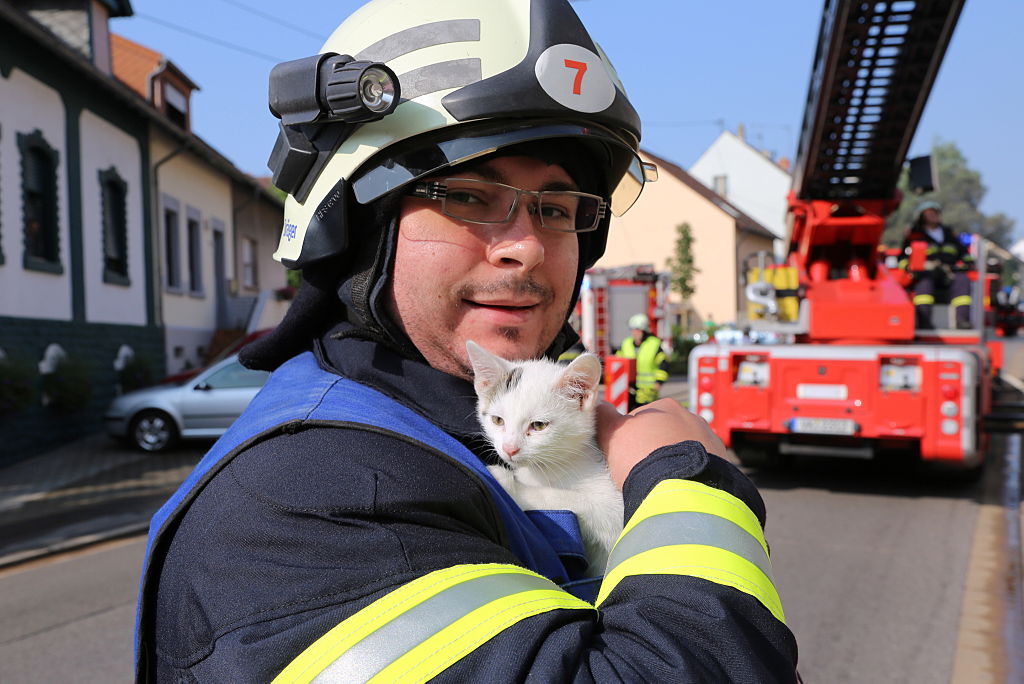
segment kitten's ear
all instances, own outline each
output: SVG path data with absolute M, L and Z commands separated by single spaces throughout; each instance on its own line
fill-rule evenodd
M 598 357 L 591 353 L 586 353 L 579 356 L 570 363 L 562 373 L 555 388 L 559 394 L 575 401 L 580 401 L 580 408 L 588 408 L 596 402 L 597 394 L 597 388 L 601 378 L 601 363 Z
M 508 371 L 511 366 L 503 359 L 491 353 L 470 339 L 466 344 L 468 354 L 474 373 L 474 387 L 478 395 L 482 395 L 488 393 Z

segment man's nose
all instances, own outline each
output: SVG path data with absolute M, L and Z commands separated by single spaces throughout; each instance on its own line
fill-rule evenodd
M 544 260 L 544 246 L 541 239 L 542 231 L 547 230 L 541 227 L 536 201 L 523 197 L 517 205 L 513 214 L 507 222 L 498 226 L 494 234 L 489 253 L 491 263 L 505 267 L 520 268 L 528 271 L 542 264 Z

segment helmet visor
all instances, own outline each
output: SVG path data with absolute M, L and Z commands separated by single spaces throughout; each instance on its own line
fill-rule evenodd
M 418 179 L 434 175 L 448 168 L 522 143 L 545 140 L 570 139 L 580 141 L 595 150 L 595 160 L 604 170 L 605 187 L 609 189 L 609 201 L 612 212 L 618 216 L 624 214 L 638 198 L 646 181 L 657 179 L 652 165 L 643 163 L 634 150 L 611 132 L 598 126 L 583 126 L 571 123 L 541 123 L 525 121 L 518 125 L 506 121 L 497 126 L 493 121 L 481 127 L 471 125 L 445 128 L 446 137 L 421 136 L 390 146 L 368 160 L 354 176 L 352 186 L 356 200 L 363 204 L 369 203 Z

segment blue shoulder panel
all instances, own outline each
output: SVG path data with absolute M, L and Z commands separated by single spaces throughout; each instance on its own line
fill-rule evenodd
M 221 470 L 246 443 L 287 423 L 299 421 L 325 421 L 368 426 L 409 437 L 454 459 L 474 472 L 486 486 L 504 523 L 511 550 L 525 566 L 549 578 L 585 600 L 593 601 L 596 597 L 593 581 L 578 584 L 575 569 L 567 571 L 562 559 L 584 554 L 578 528 L 560 518 L 550 522 L 543 518 L 571 515 L 568 511 L 523 512 L 475 455 L 459 442 L 419 414 L 371 388 L 322 370 L 312 354 L 307 352 L 292 359 L 277 369 L 243 414 L 211 448 L 181 486 L 154 516 L 151 522 L 143 568 L 136 620 L 135 646 L 138 663 L 144 599 L 152 554 L 171 523 L 180 518 L 208 480 Z

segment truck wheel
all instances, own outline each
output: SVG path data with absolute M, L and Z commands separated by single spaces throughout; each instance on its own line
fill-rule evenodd
M 129 432 L 129 438 L 132 444 L 139 449 L 149 452 L 158 452 L 166 449 L 177 441 L 178 436 L 176 426 L 172 418 L 164 412 L 155 410 L 147 410 L 138 414 L 132 421 Z

